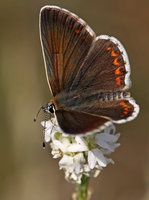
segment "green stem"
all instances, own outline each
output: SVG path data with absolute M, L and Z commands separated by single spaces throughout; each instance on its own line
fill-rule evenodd
M 77 200 L 87 200 L 88 192 L 89 177 L 88 177 L 84 175 L 83 176 L 81 180 L 81 184 L 77 184 L 76 186 L 77 196 Z

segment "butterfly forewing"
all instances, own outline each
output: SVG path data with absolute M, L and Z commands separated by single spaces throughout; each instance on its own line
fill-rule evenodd
M 68 90 L 72 84 L 72 82 L 74 79 L 89 50 L 91 45 L 94 38 L 94 33 L 87 25 L 84 21 L 79 19 L 76 15 L 72 14 L 68 11 L 55 6 L 47 6 L 41 9 L 40 16 L 40 27 L 41 41 L 46 68 L 48 79 L 53 95 L 54 96 L 62 90 Z

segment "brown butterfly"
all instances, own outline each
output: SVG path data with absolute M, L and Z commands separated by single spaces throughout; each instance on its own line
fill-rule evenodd
M 130 66 L 126 51 L 123 46 L 116 38 L 105 35 L 101 35 L 96 37 L 93 31 L 84 21 L 74 14 L 65 9 L 55 6 L 44 6 L 40 12 L 40 34 L 47 79 L 53 97 L 44 109 L 47 113 L 54 113 L 57 119 L 59 125 L 63 132 L 74 135 L 90 133 L 97 129 L 99 130 L 103 129 L 106 125 L 112 122 L 117 123 L 123 123 L 134 119 L 137 115 L 139 111 L 139 107 L 130 95 L 126 90 L 130 88 Z

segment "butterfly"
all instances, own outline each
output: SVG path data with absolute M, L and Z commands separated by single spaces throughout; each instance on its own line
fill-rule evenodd
M 44 109 L 48 113 L 53 113 L 57 120 L 59 126 L 63 132 L 72 135 L 82 134 L 83 135 L 94 132 L 96 130 L 101 130 L 111 123 L 122 123 L 133 120 L 139 114 L 139 107 L 127 91 L 130 87 L 130 66 L 127 54 L 123 46 L 115 37 L 104 35 L 96 36 L 93 30 L 88 26 L 86 22 L 68 10 L 55 6 L 44 6 L 40 12 L 39 23 L 41 44 L 44 58 L 47 81 L 53 97 Z

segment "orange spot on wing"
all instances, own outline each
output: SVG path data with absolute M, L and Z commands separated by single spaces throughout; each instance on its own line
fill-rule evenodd
M 119 67 L 115 70 L 115 74 L 117 75 L 121 75 L 124 74 L 120 71 L 120 67 Z
M 118 63 L 118 58 L 115 58 L 113 62 L 114 65 L 120 65 L 119 61 Z
M 120 77 L 117 77 L 116 79 L 116 83 L 119 87 L 121 85 L 121 81 Z
M 120 104 L 123 108 L 124 106 L 124 109 L 123 114 L 126 115 L 127 115 L 129 111 L 129 107 L 126 103 L 122 101 L 121 103 L 120 101 Z
M 127 107 L 127 104 L 123 101 L 119 103 L 121 104 L 120 105 L 124 107 Z
M 113 51 L 111 53 L 112 58 L 113 57 L 115 57 L 119 55 L 117 54 Z
M 111 50 L 111 47 L 107 47 L 107 50 Z
M 125 106 L 124 111 L 127 111 L 128 113 L 128 109 L 129 110 L 127 106 L 126 108 Z
M 77 28 L 75 31 L 76 34 L 80 33 L 80 32 Z

